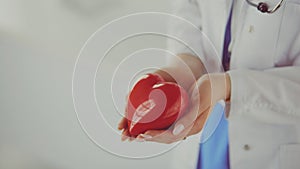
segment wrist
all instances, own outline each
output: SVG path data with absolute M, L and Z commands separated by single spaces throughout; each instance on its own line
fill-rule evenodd
M 225 93 L 225 99 L 223 99 L 227 102 L 230 102 L 231 94 L 231 82 L 230 77 L 228 73 L 225 73 L 225 87 L 226 93 L 225 91 L 226 95 Z
M 170 82 L 176 82 L 174 78 L 168 73 L 168 70 L 170 73 L 170 69 L 169 71 L 167 68 L 164 68 L 167 70 L 161 69 L 157 70 L 154 72 L 152 73 L 155 74 L 156 74 L 163 78 L 165 81 Z
M 225 73 L 214 73 L 210 74 L 207 74 L 200 78 L 199 82 L 201 82 L 198 84 L 210 83 L 212 103 L 215 103 L 220 100 L 225 100 L 223 101 L 229 102 L 230 101 L 231 93 L 231 82 L 229 74 Z

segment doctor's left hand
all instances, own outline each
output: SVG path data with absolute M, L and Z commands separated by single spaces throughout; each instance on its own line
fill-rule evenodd
M 167 130 L 149 130 L 144 133 L 145 134 L 141 134 L 136 138 L 140 141 L 150 141 L 169 144 L 175 142 L 179 141 L 191 135 L 199 133 L 202 129 L 204 125 L 207 118 L 212 110 L 215 103 L 221 100 L 229 100 L 231 87 L 229 75 L 226 73 L 219 73 L 217 74 L 207 74 L 198 79 L 196 83 L 193 85 L 189 91 L 191 105 L 187 113 L 177 121 L 175 125 L 171 128 Z

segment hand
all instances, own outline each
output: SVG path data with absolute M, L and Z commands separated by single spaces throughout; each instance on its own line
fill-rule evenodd
M 124 117 L 123 117 L 119 123 L 118 126 L 118 130 L 123 130 L 121 140 L 124 141 L 128 139 L 130 141 L 132 141 L 134 138 L 131 137 L 129 132 L 127 119 Z
M 191 88 L 189 92 L 191 102 L 191 106 L 188 112 L 180 119 L 176 123 L 171 129 L 167 130 L 150 130 L 144 133 L 145 134 L 141 134 L 136 138 L 140 141 L 150 141 L 169 144 L 184 139 L 185 137 L 199 133 L 202 129 L 204 125 L 206 120 L 213 108 L 216 102 L 220 100 L 224 100 L 228 101 L 230 98 L 230 92 L 231 88 L 229 75 L 225 73 L 218 74 L 207 74 L 201 77 Z
M 189 89 L 191 85 L 195 82 L 195 79 L 197 79 L 201 76 L 206 72 L 202 62 L 197 56 L 194 56 L 190 54 L 181 53 L 183 54 L 178 54 L 178 59 L 177 59 L 169 65 L 170 66 L 154 72 L 161 75 L 165 81 L 173 82 L 177 83 L 187 90 Z M 134 138 L 130 136 L 127 124 L 127 120 L 126 118 L 122 118 L 122 119 L 119 123 L 118 128 L 119 130 L 123 130 L 121 139 L 124 141 L 128 139 L 130 141 L 134 140 Z M 152 134 L 156 136 L 158 139 L 158 133 L 161 133 L 161 131 L 151 131 L 153 132 L 148 135 L 144 134 L 139 135 L 137 140 L 140 141 L 144 141 L 146 137 L 147 139 L 151 139 Z M 168 130 L 165 130 L 166 134 L 173 136 L 172 131 Z M 174 139 L 170 137 L 166 136 L 167 137 L 161 136 L 164 138 L 170 138 L 168 142 L 174 142 Z M 193 106 L 196 107 L 198 106 Z M 205 118 L 200 118 L 203 119 Z M 201 121 L 196 121 L 199 122 Z

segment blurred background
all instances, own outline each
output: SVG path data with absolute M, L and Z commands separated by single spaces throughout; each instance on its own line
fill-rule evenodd
M 171 168 L 172 151 L 150 159 L 135 160 L 118 157 L 104 151 L 95 145 L 85 134 L 78 123 L 72 100 L 72 75 L 78 53 L 85 42 L 97 29 L 112 20 L 128 14 L 147 11 L 164 12 L 171 12 L 171 0 L 62 0 L 0 0 L 0 123 L 0 169 L 66 169 L 133 168 L 141 168 L 145 169 L 160 168 L 166 169 Z M 149 38 L 141 44 L 138 40 L 131 40 L 122 49 L 112 54 L 123 58 L 125 53 L 129 54 L 134 49 L 153 46 L 158 47 L 165 47 L 165 41 L 161 38 Z

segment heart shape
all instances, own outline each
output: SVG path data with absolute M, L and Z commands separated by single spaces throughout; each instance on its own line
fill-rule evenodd
M 166 129 L 172 125 L 186 110 L 188 106 L 189 101 L 187 92 L 180 86 L 178 84 L 170 82 L 165 82 L 163 78 L 156 74 L 147 74 L 136 83 L 130 93 L 129 93 L 125 116 L 128 120 L 129 134 L 134 137 L 138 135 L 143 133 L 148 130 L 155 130 Z

